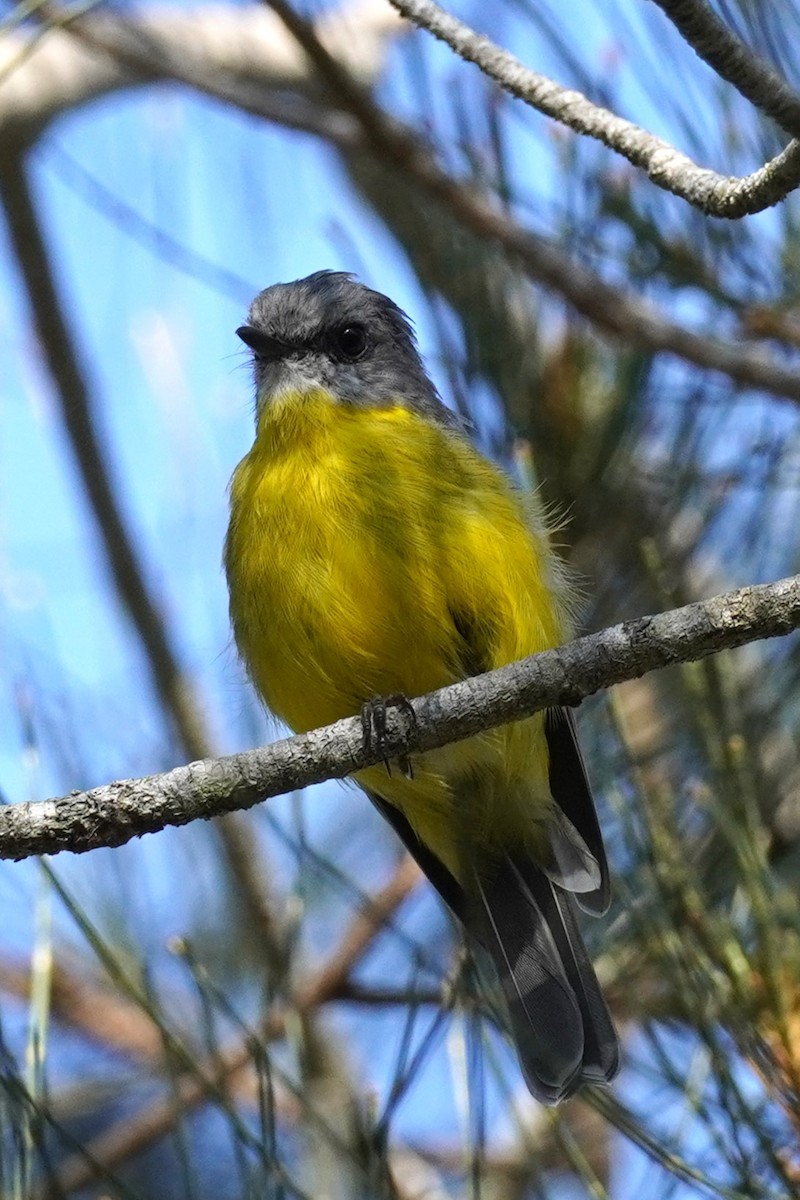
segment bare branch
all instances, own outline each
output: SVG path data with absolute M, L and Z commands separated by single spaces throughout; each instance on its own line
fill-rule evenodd
M 375 160 L 395 168 L 403 185 L 410 180 L 441 203 L 465 227 L 485 240 L 497 242 L 534 278 L 561 294 L 576 310 L 604 330 L 624 337 L 629 344 L 653 352 L 668 351 L 696 365 L 721 371 L 735 381 L 800 402 L 800 373 L 755 348 L 701 336 L 674 322 L 639 297 L 606 283 L 597 274 L 574 262 L 555 245 L 519 226 L 487 193 L 450 175 L 438 162 L 426 144 L 408 128 L 385 113 L 362 87 L 353 80 L 320 42 L 313 27 L 282 0 L 266 0 L 296 38 L 342 106 L 356 118 L 362 130 L 365 150 L 371 150 Z M 349 130 L 339 145 L 353 154 L 358 148 Z
M 399 987 L 390 987 L 368 986 L 346 981 L 331 996 L 331 1000 L 339 1000 L 369 1008 L 376 1008 L 398 1006 L 441 1006 L 445 997 L 442 987 L 430 987 L 410 986 L 405 988 Z
M 794 137 L 800 136 L 800 98 L 771 66 L 760 59 L 733 34 L 705 0 L 652 0 L 661 8 L 695 52 L 722 78 L 731 84 L 756 107 L 775 120 L 780 127 Z
M 467 182 L 452 177 L 439 165 L 429 147 L 408 128 L 388 117 L 328 54 L 315 60 L 312 48 L 322 46 L 312 27 L 293 13 L 292 33 L 303 37 L 302 46 L 335 94 L 339 108 L 313 91 L 313 72 L 306 59 L 287 92 L 276 84 L 275 67 L 260 37 L 248 38 L 244 12 L 242 38 L 249 46 L 253 62 L 261 55 L 262 83 L 236 72 L 231 57 L 225 60 L 226 69 L 205 70 L 201 49 L 197 49 L 197 62 L 189 69 L 189 58 L 178 53 L 190 39 L 191 24 L 181 25 L 184 14 L 173 13 L 175 46 L 169 46 L 169 30 L 161 28 L 156 61 L 163 55 L 178 62 L 178 77 L 209 94 L 236 103 L 244 110 L 326 138 L 347 156 L 370 158 L 386 172 L 399 171 L 398 187 L 414 186 L 437 199 L 458 222 L 484 241 L 502 246 L 532 278 L 563 296 L 577 311 L 602 330 L 625 338 L 631 345 L 651 353 L 668 352 L 701 367 L 722 372 L 739 384 L 800 402 L 800 374 L 760 348 L 701 335 L 675 322 L 637 295 L 606 282 L 595 273 L 574 262 L 559 247 L 521 227 L 486 194 Z M 73 62 L 65 44 L 71 36 L 101 46 L 109 63 L 119 54 L 113 86 L 124 87 L 135 81 L 133 48 L 142 34 L 132 21 L 124 38 L 116 24 L 107 21 L 99 30 L 89 18 L 73 22 L 73 34 L 57 33 L 65 64 Z M 35 68 L 34 56 L 7 81 L 0 80 L 0 139 L 18 111 L 5 91 L 19 75 Z M 50 91 L 61 77 L 57 71 L 36 71 L 43 94 L 42 122 L 55 113 L 56 96 Z M 93 96 L 91 71 L 82 73 L 79 61 L 69 71 L 89 81 L 85 90 L 69 91 L 69 104 L 81 104 Z M 359 78 L 379 66 L 382 43 L 376 29 L 372 59 L 360 60 Z M 391 201 L 389 185 L 369 197 L 378 209 Z M 147 57 L 139 40 L 139 70 L 152 69 L 153 55 Z M 221 43 L 229 49 L 239 42 L 231 35 Z M 291 19 L 289 6 L 280 5 L 280 15 Z
M 607 282 L 594 272 L 575 262 L 554 244 L 522 228 L 475 190 L 440 172 L 438 179 L 431 178 L 431 190 L 436 190 L 466 226 L 487 239 L 494 238 L 521 263 L 527 274 L 562 295 L 576 310 L 600 329 L 624 338 L 628 345 L 653 353 L 668 352 L 697 366 L 721 372 L 737 383 L 798 402 L 800 398 L 800 374 L 797 369 L 756 347 L 701 335 L 671 319 L 641 296 Z
M 626 622 L 476 678 L 458 683 L 413 701 L 415 724 L 402 714 L 390 710 L 385 748 L 365 747 L 361 719 L 352 717 L 318 730 L 237 755 L 192 763 L 163 774 L 113 783 L 58 799 L 12 805 L 0 810 L 0 857 L 17 859 L 67 850 L 81 852 L 100 846 L 117 846 L 147 832 L 253 806 L 265 799 L 332 778 L 341 778 L 390 757 L 434 749 L 555 705 L 575 705 L 598 690 L 670 664 L 696 660 L 721 650 L 788 633 L 800 625 L 800 575 L 773 583 L 745 588 L 671 611 Z
M 477 65 L 481 71 L 512 95 L 574 131 L 595 138 L 646 172 L 651 181 L 711 216 L 732 219 L 759 212 L 781 201 L 800 184 L 800 143 L 792 142 L 777 156 L 753 174 L 738 178 L 723 175 L 700 166 L 668 143 L 627 120 L 589 101 L 582 93 L 564 87 L 524 66 L 518 59 L 429 0 L 389 0 L 397 10 L 413 22 L 450 46 L 460 57 Z

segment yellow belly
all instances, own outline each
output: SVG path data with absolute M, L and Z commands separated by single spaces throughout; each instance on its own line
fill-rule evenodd
M 341 405 L 322 393 L 286 400 L 263 412 L 254 446 L 233 475 L 226 561 L 235 639 L 255 685 L 269 708 L 298 733 L 357 712 L 366 700 L 391 693 L 416 696 L 464 677 L 464 623 L 480 645 L 487 670 L 558 643 L 563 638 L 563 615 L 551 589 L 549 552 L 544 538 L 533 530 L 521 501 L 504 477 L 458 436 L 402 408 L 369 410 Z M 402 809 L 424 842 L 460 877 L 463 841 L 487 846 L 513 836 L 536 848 L 548 810 L 547 755 L 540 716 L 415 759 L 413 781 L 379 767 L 362 772 L 359 781 Z

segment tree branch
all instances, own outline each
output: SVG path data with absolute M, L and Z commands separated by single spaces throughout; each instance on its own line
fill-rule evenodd
M 778 203 L 800 184 L 800 143 L 794 141 L 766 165 L 746 177 L 730 177 L 702 167 L 667 142 L 605 108 L 592 103 L 580 91 L 568 89 L 523 65 L 517 58 L 448 13 L 431 0 L 389 0 L 397 10 L 414 23 L 448 45 L 460 57 L 472 63 L 508 93 L 578 133 L 595 138 L 647 173 L 651 181 L 711 216 L 732 219 L 759 212 Z
M 786 132 L 795 137 L 800 136 L 800 98 L 772 67 L 764 62 L 739 40 L 704 0 L 652 0 L 666 15 L 698 56 L 756 107 L 769 116 Z
M 62 798 L 12 805 L 0 810 L 0 858 L 20 859 L 33 855 L 120 845 L 144 833 L 253 806 L 265 799 L 332 778 L 342 778 L 385 759 L 434 749 L 555 705 L 574 705 L 599 690 L 670 664 L 696 660 L 721 650 L 788 633 L 800 625 L 800 575 L 773 583 L 749 587 L 657 615 L 640 617 L 414 700 L 415 722 L 394 709 L 389 712 L 385 747 L 365 747 L 360 719 L 354 716 L 318 730 L 237 755 L 192 763 L 163 774 L 113 783 Z
M 499 244 L 532 277 L 563 296 L 575 309 L 605 331 L 625 337 L 629 344 L 651 352 L 668 351 L 699 366 L 721 371 L 739 383 L 800 402 L 800 376 L 796 370 L 754 348 L 700 335 L 674 322 L 638 296 L 607 283 L 594 272 L 573 261 L 555 245 L 518 225 L 487 192 L 451 175 L 439 163 L 427 144 L 405 125 L 389 116 L 329 53 L 321 43 L 313 27 L 284 0 L 265 0 L 290 30 L 342 107 L 357 119 L 363 135 L 363 151 L 370 151 L 383 166 L 389 165 L 400 175 L 400 186 L 410 181 L 442 204 L 461 225 L 488 242 Z M 342 130 L 341 148 L 352 153 L 361 149 L 350 131 Z
M 756 347 L 702 335 L 668 318 L 663 312 L 630 291 L 608 283 L 547 240 L 519 226 L 489 195 L 442 169 L 429 147 L 407 127 L 389 117 L 330 57 L 311 26 L 282 3 L 279 16 L 292 19 L 292 31 L 336 97 L 338 107 L 321 94 L 314 70 L 301 55 L 291 80 L 279 87 L 280 75 L 263 38 L 256 37 L 247 12 L 238 13 L 242 21 L 241 38 L 234 39 L 231 30 L 216 48 L 216 68 L 205 54 L 210 39 L 205 35 L 193 49 L 193 67 L 187 67 L 185 48 L 191 41 L 192 15 L 173 13 L 171 26 L 145 32 L 131 18 L 125 36 L 117 21 L 98 25 L 89 17 L 73 20 L 69 33 L 53 34 L 63 53 L 59 71 L 38 69 L 42 47 L 8 79 L 0 79 L 0 141 L 37 131 L 58 111 L 83 104 L 98 93 L 126 86 L 151 76 L 154 61 L 178 62 L 177 77 L 211 96 L 237 104 L 242 110 L 324 137 L 352 161 L 369 158 L 387 173 L 396 172 L 395 187 L 417 187 L 421 194 L 434 197 L 459 224 L 489 245 L 500 245 L 531 278 L 560 295 L 580 314 L 602 331 L 625 338 L 630 345 L 649 353 L 667 352 L 700 367 L 721 372 L 739 384 L 796 402 L 800 401 L 800 375 L 792 366 Z M 70 68 L 83 85 L 60 93 L 61 68 L 72 60 L 63 41 L 81 38 L 102 54 L 106 74 L 113 67 L 112 78 L 96 78 L 84 63 L 74 62 Z M 29 95 L 19 127 L 14 124 L 20 112 L 12 85 L 30 70 L 37 80 L 27 80 L 24 93 L 42 94 L 38 117 Z M 378 69 L 385 31 L 375 29 L 373 56 L 359 59 L 359 79 Z M 394 200 L 389 180 L 368 197 L 379 213 Z M 239 72 L 235 57 L 241 42 L 248 47 L 248 65 Z M 255 61 L 260 61 L 260 83 L 254 81 Z M 159 53 L 143 53 L 152 41 Z

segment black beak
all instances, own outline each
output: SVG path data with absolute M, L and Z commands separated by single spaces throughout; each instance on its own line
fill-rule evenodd
M 236 329 L 237 335 L 253 352 L 257 358 L 268 361 L 278 359 L 286 355 L 292 348 L 289 343 L 273 337 L 264 331 L 256 327 L 248 325 L 244 325 Z

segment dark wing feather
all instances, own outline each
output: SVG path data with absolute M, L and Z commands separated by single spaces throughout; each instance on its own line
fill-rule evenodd
M 427 877 L 459 920 L 464 921 L 467 907 L 464 891 L 461 886 L 440 860 L 418 837 L 410 823 L 398 808 L 373 792 L 368 790 L 367 794 L 374 805 L 395 831 L 402 842 L 417 862 Z
M 574 880 L 578 905 L 592 915 L 602 915 L 607 911 L 611 899 L 609 871 L 600 828 L 587 774 L 577 739 L 573 714 L 567 708 L 551 708 L 544 713 L 545 731 L 549 755 L 549 782 L 553 798 L 570 825 L 576 829 L 581 838 L 571 840 L 568 827 L 552 831 L 560 844 L 554 848 L 562 884 Z M 490 641 L 492 629 L 462 610 L 452 610 L 451 615 L 457 635 L 457 667 L 468 677 L 488 671 L 492 664 Z M 583 846 L 589 851 L 589 860 L 585 860 Z
M 492 957 L 509 1010 L 511 1030 L 528 1088 L 543 1103 L 552 1105 L 574 1093 L 583 1084 L 610 1081 L 619 1067 L 619 1051 L 615 1032 L 576 921 L 573 897 L 551 883 L 533 862 L 517 863 L 507 857 L 495 865 L 491 878 L 475 880 L 475 895 L 466 895 L 461 885 L 416 835 L 410 823 L 396 807 L 370 791 L 369 797 L 388 821 L 456 916 Z
M 568 710 L 556 709 L 545 712 L 545 730 L 550 758 L 549 781 L 553 797 L 566 818 L 557 836 L 561 839 L 561 870 L 568 858 L 566 874 L 600 879 L 597 886 L 574 897 L 557 885 L 533 861 L 517 862 L 507 855 L 492 864 L 486 877 L 476 877 L 468 893 L 416 834 L 408 819 L 393 805 L 374 793 L 368 793 L 455 915 L 491 954 L 508 1007 L 511 1030 L 527 1085 L 540 1102 L 551 1105 L 573 1094 L 582 1084 L 609 1082 L 620 1067 L 617 1037 L 576 920 L 575 901 L 592 913 L 604 913 L 610 901 L 609 875 L 602 838 L 583 761 L 576 740 L 572 715 Z M 455 670 L 469 677 L 490 668 L 489 630 L 462 612 L 451 614 L 458 637 Z
M 485 673 L 490 670 L 492 661 L 489 642 L 490 632 L 486 622 L 479 622 L 463 610 L 450 609 L 450 613 L 457 635 L 455 645 L 456 661 L 454 665 L 457 673 L 469 678 Z
M 600 883 L 594 891 L 584 892 L 576 896 L 579 906 L 593 915 L 601 915 L 607 911 L 611 900 L 609 871 L 601 832 L 586 771 L 577 740 L 573 715 L 569 709 L 555 708 L 545 712 L 545 732 L 549 754 L 549 782 L 552 795 L 558 806 L 580 835 L 598 866 L 600 874 Z
M 583 1083 L 608 1083 L 619 1069 L 619 1046 L 615 1031 L 577 924 L 573 897 L 557 887 L 531 862 L 520 864 L 506 857 L 493 881 L 481 889 L 485 912 L 481 939 L 492 955 L 510 1013 L 512 1032 L 528 1088 L 543 1103 L 553 1105 L 573 1094 Z

